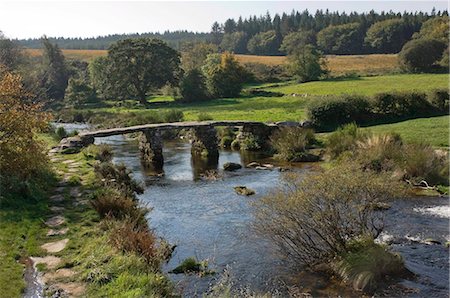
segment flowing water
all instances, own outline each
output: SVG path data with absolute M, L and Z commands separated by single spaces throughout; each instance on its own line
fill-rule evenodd
M 158 235 L 177 245 L 172 258 L 164 267 L 165 272 L 174 268 L 186 258 L 195 257 L 200 260 L 208 260 L 211 268 L 220 274 L 204 277 L 169 274 L 177 287 L 186 296 L 204 293 L 226 267 L 230 271 L 236 286 L 245 287 L 257 291 L 271 291 L 285 288 L 284 284 L 289 282 L 291 273 L 286 268 L 281 259 L 274 254 L 271 244 L 255 235 L 251 225 L 252 219 L 251 202 L 266 194 L 279 185 L 282 173 L 276 170 L 270 171 L 266 170 L 244 169 L 232 173 L 220 172 L 223 177 L 214 181 L 207 181 L 198 178 L 206 166 L 191 158 L 190 144 L 181 142 L 164 143 L 164 177 L 152 177 L 141 167 L 137 142 L 120 136 L 96 139 L 96 143 L 109 143 L 114 151 L 114 162 L 126 164 L 132 171 L 134 178 L 145 183 L 145 192 L 138 198 L 153 209 L 149 216 L 150 225 Z M 417 276 L 401 281 L 381 294 L 385 296 L 436 297 L 448 297 L 449 265 L 449 251 L 443 244 L 450 240 L 449 233 L 450 206 L 447 198 L 410 198 L 395 201 L 391 209 L 386 212 L 386 227 L 380 240 L 391 244 L 392 249 L 402 255 L 408 268 Z M 259 160 L 259 156 L 243 156 L 239 153 L 221 150 L 218 169 L 222 168 L 223 163 L 230 161 L 245 164 L 254 160 Z M 257 195 L 250 197 L 243 197 L 234 193 L 233 186 L 244 185 L 255 190 Z M 323 293 L 333 295 L 346 293 L 340 288 Z M 312 284 L 308 287 L 314 288 L 314 278 L 309 277 L 299 281 Z M 299 173 L 306 173 L 311 170 L 310 166 L 295 168 Z M 426 243 L 427 238 L 432 238 L 442 244 L 432 244 Z

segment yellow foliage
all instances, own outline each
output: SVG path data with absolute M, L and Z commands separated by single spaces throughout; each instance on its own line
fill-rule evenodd
M 46 158 L 43 145 L 34 138 L 34 134 L 46 128 L 51 115 L 41 111 L 41 105 L 31 102 L 31 96 L 24 90 L 20 76 L 6 72 L 0 79 L 0 173 L 3 178 L 10 177 L 15 177 L 21 179 L 26 179 L 32 175 L 36 170 L 45 165 Z

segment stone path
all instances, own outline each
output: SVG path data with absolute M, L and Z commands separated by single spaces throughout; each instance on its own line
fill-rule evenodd
M 61 239 L 57 239 L 69 233 L 69 228 L 65 226 L 67 222 L 64 216 L 65 209 L 64 205 L 72 202 L 74 206 L 87 203 L 86 201 L 81 199 L 82 193 L 79 187 L 69 186 L 67 182 L 79 169 L 82 164 L 73 160 L 63 160 L 62 156 L 57 156 L 55 151 L 51 151 L 49 154 L 51 162 L 61 162 L 67 165 L 67 171 L 57 171 L 58 175 L 63 176 L 63 181 L 58 184 L 49 200 L 50 205 L 49 207 L 53 214 L 45 221 L 45 225 L 49 228 L 46 235 L 49 241 L 40 246 L 48 255 L 41 257 L 31 257 L 34 269 L 37 271 L 37 265 L 42 264 L 47 268 L 45 274 L 39 273 L 39 282 L 43 283 L 48 291 L 55 294 L 51 297 L 76 297 L 83 296 L 85 292 L 85 285 L 82 283 L 69 281 L 78 273 L 70 269 L 64 268 L 56 269 L 62 262 L 61 258 L 54 255 L 64 250 L 71 239 L 67 237 Z

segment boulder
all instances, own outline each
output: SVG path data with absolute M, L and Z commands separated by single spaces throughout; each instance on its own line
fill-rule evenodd
M 234 171 L 242 168 L 243 167 L 239 164 L 230 162 L 228 162 L 223 165 L 223 169 L 226 171 Z
M 242 195 L 248 196 L 256 194 L 255 193 L 255 191 L 251 189 L 246 187 L 247 186 L 238 186 L 234 187 L 234 189 L 237 194 Z
M 258 164 L 260 163 L 254 162 L 252 162 L 246 165 L 248 166 L 245 167 L 250 168 L 255 168 L 262 165 Z

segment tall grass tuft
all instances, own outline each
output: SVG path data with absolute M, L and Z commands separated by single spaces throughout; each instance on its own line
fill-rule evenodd
M 311 147 L 316 141 L 313 130 L 304 128 L 296 127 L 287 127 L 285 128 L 281 128 L 272 135 L 270 140 L 272 147 L 276 150 L 277 154 L 277 158 L 286 161 L 295 161 L 300 158 L 305 151 Z

